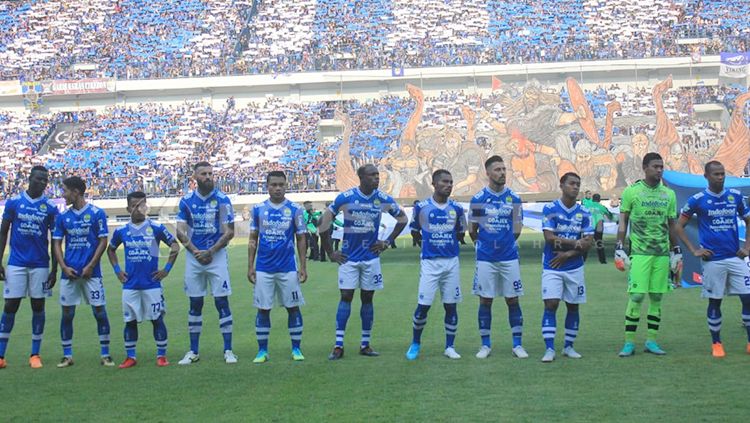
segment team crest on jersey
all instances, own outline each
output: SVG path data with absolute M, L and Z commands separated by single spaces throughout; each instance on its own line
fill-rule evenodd
M 582 213 L 576 213 L 575 215 L 575 219 L 580 221 L 583 218 Z
M 513 200 L 512 199 L 510 196 L 508 197 L 506 197 L 505 200 L 506 203 L 511 204 Z
M 714 203 L 713 202 L 711 199 L 707 199 L 707 203 L 710 204 Z
M 734 202 L 735 200 L 734 196 L 730 194 L 727 198 L 728 201 L 730 202 Z
M 25 209 L 25 205 L 24 204 L 20 204 L 19 208 L 21 209 Z
M 216 207 L 218 203 L 217 202 L 216 200 L 213 200 L 209 203 L 211 207 Z
M 283 211 L 284 216 L 288 217 L 291 216 L 291 210 L 289 208 L 285 208 Z
M 153 229 L 150 227 L 149 226 L 146 230 L 146 234 L 150 236 L 153 235 Z
M 41 212 L 47 212 L 47 208 L 46 204 L 41 204 L 39 208 Z
M 451 218 L 455 218 L 456 216 L 456 211 L 454 210 L 450 210 L 448 213 L 448 214 Z
M 91 215 L 87 214 L 85 214 L 83 218 L 84 222 L 89 222 L 91 219 Z
M 373 202 L 374 206 L 376 207 L 380 207 L 381 205 L 381 201 L 379 199 L 375 199 Z

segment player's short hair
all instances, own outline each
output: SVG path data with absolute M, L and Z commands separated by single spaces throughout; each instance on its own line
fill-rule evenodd
M 593 193 L 592 200 L 595 202 L 600 202 L 601 198 L 600 194 L 598 193 L 594 194 Z
M 72 176 L 63 180 L 62 183 L 64 186 L 71 190 L 79 190 L 80 194 L 84 194 L 86 190 L 86 185 L 85 181 L 81 178 L 77 176 Z
M 659 154 L 655 152 L 648 152 L 644 157 L 642 161 L 642 167 L 645 168 L 649 165 L 651 161 L 658 160 L 663 160 L 662 156 Z
M 708 174 L 711 167 L 714 166 L 722 166 L 724 165 L 720 162 L 716 160 L 711 160 L 704 165 L 704 173 L 707 174 Z
M 284 172 L 279 170 L 275 170 L 277 171 L 271 171 L 267 173 L 266 179 L 266 183 L 268 183 L 269 182 L 271 177 L 280 177 L 284 179 L 286 182 L 286 176 Z
M 126 198 L 128 205 L 132 199 L 136 199 L 140 200 L 141 199 L 145 199 L 147 196 L 144 192 L 140 191 L 133 191 L 128 194 Z
M 497 155 L 493 155 L 486 160 L 484 164 L 485 169 L 487 169 L 493 164 L 497 162 L 504 162 L 504 161 L 501 156 Z
M 577 173 L 573 172 L 566 172 L 560 179 L 560 184 L 564 184 L 568 178 L 573 177 L 574 177 L 580 180 L 581 179 L 579 175 Z M 591 192 L 589 191 L 584 191 L 587 192 Z
M 357 175 L 360 179 L 361 178 L 364 176 L 365 169 L 369 166 L 376 167 L 372 164 L 367 163 L 369 164 L 364 164 L 360 166 L 357 170 Z
M 312 202 L 310 201 L 305 201 L 304 200 L 303 205 L 312 204 Z
M 194 164 L 193 169 L 195 172 L 198 168 L 203 167 L 212 167 L 212 166 L 209 162 L 205 161 L 201 161 Z
M 438 169 L 432 173 L 432 181 L 433 183 L 441 176 L 445 174 L 450 175 L 452 174 L 447 170 L 445 169 Z
M 40 165 L 36 165 L 32 167 L 30 171 L 29 176 L 35 172 L 43 172 L 48 173 L 48 169 L 44 166 Z

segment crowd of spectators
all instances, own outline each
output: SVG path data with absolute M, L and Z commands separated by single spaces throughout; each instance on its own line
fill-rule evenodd
M 19 78 L 27 80 L 61 79 L 102 76 L 124 79 L 159 78 L 332 70 L 517 63 L 657 57 L 739 51 L 750 49 L 750 0 L 620 0 L 529 0 L 515 3 L 502 0 L 188 0 L 115 0 L 97 3 L 90 0 L 19 0 L 0 4 L 0 79 Z M 701 40 L 697 44 L 676 42 L 686 37 Z

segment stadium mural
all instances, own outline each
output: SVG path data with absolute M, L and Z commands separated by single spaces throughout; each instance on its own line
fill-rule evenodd
M 421 198 L 431 194 L 430 175 L 437 168 L 448 168 L 454 176 L 454 196 L 471 196 L 486 183 L 482 162 L 492 154 L 504 157 L 508 171 L 508 185 L 518 192 L 529 193 L 557 192 L 558 178 L 567 171 L 575 171 L 581 175 L 583 188 L 597 192 L 616 193 L 642 176 L 641 161 L 646 152 L 656 151 L 663 155 L 667 169 L 683 172 L 703 174 L 703 164 L 711 159 L 723 161 L 729 174 L 742 176 L 750 155 L 750 133 L 744 111 L 750 92 L 735 98 L 731 120 L 725 132 L 713 124 L 695 121 L 694 113 L 683 105 L 679 96 L 670 98 L 670 104 L 665 105 L 665 96 L 673 89 L 670 77 L 651 88 L 629 93 L 628 108 L 624 108 L 611 92 L 620 89 L 616 86 L 604 93 L 584 92 L 574 78 L 568 78 L 562 91 L 545 88 L 534 80 L 520 86 L 505 85 L 493 77 L 493 92 L 489 97 L 473 96 L 454 96 L 452 106 L 450 95 L 434 100 L 449 105 L 444 113 L 456 119 L 424 118 L 429 101 L 419 87 L 408 85 L 412 108 L 407 121 L 401 128 L 400 139 L 392 144 L 388 153 L 375 160 L 381 171 L 381 188 L 398 198 Z M 361 118 L 338 110 L 335 117 L 344 124 L 342 139 L 337 151 L 336 186 L 341 191 L 357 185 L 356 166 L 373 157 L 359 159 L 351 150 L 354 127 L 353 119 Z

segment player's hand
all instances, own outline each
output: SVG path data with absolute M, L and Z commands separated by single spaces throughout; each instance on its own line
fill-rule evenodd
M 116 273 L 116 275 L 119 281 L 123 284 L 125 284 L 128 278 L 128 274 L 124 271 L 120 271 L 119 273 Z M 155 275 L 159 272 L 154 272 L 151 277 L 155 277 Z M 156 279 L 159 280 L 161 279 Z
M 297 273 L 298 273 L 298 278 L 300 283 L 305 283 L 307 279 L 307 270 L 303 268 L 304 269 L 299 269 Z
M 614 259 L 615 267 L 620 271 L 627 271 L 630 267 L 630 260 L 628 255 L 625 251 L 621 243 L 618 243 L 615 250 Z
M 698 248 L 700 249 L 696 249 L 693 253 L 694 256 L 703 260 L 708 260 L 713 256 L 713 252 L 711 250 L 703 248 Z M 738 252 L 738 257 L 739 255 L 739 250 Z
M 194 253 L 194 256 L 199 263 L 205 265 L 209 265 L 212 261 L 212 254 L 210 250 L 199 250 Z
M 152 274 L 152 278 L 157 281 L 161 281 L 168 276 L 169 272 L 164 269 L 160 269 Z
M 330 259 L 340 265 L 345 263 L 348 259 L 348 257 L 340 251 L 335 251 L 331 254 L 330 255 Z
M 77 271 L 71 267 L 69 267 L 65 265 L 61 265 L 61 269 L 64 275 L 70 280 L 77 279 L 79 276 Z
M 46 286 L 44 289 L 48 291 L 52 289 L 56 284 L 56 277 L 57 271 L 55 270 L 54 272 L 50 272 L 47 279 Z
M 555 268 L 555 269 L 560 267 L 571 257 L 572 257 L 573 250 L 569 251 L 563 252 L 556 252 L 556 254 L 554 258 L 550 261 L 550 267 Z
M 675 246 L 670 253 L 670 270 L 675 273 L 681 273 L 682 267 L 683 258 L 680 246 Z
M 389 245 L 388 241 L 385 241 L 379 240 L 370 247 L 370 251 L 374 253 L 379 255 L 379 254 L 388 249 Z
M 746 258 L 746 257 L 750 256 L 750 250 L 745 248 L 740 248 L 737 252 L 737 256 L 742 259 Z
M 5 271 L 4 267 L 0 264 L 0 280 L 5 280 Z
M 256 272 L 254 268 L 250 268 L 252 269 L 249 269 L 247 274 L 247 278 L 250 283 L 254 285 L 256 282 Z
M 422 240 L 421 232 L 417 231 L 413 231 L 412 230 L 411 235 L 414 241 L 417 245 L 421 246 Z
M 91 277 L 93 273 L 93 266 L 89 265 L 86 265 L 82 270 L 80 277 L 86 279 L 91 278 Z

